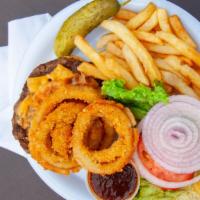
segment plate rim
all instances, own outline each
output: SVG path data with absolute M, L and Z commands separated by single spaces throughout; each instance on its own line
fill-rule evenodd
M 93 0 L 80 0 L 78 1 L 73 3 L 59 11 L 58 13 L 54 15 L 50 21 L 44 27 L 38 34 L 34 39 L 31 44 L 24 56 L 24 57 L 18 70 L 17 75 L 19 75 L 21 69 L 25 64 L 27 62 L 27 58 L 30 53 L 34 47 L 34 44 L 40 37 L 48 28 L 59 16 L 63 14 L 62 13 L 69 9 L 74 9 L 74 7 L 75 7 L 82 4 L 83 5 Z M 69 200 L 75 200 L 73 196 L 74 195 L 69 194 L 68 193 L 66 197 L 66 193 L 64 193 L 54 186 L 53 185 L 45 176 L 46 175 L 42 175 L 38 167 L 36 167 L 34 162 L 32 158 L 28 154 L 27 159 L 28 161 L 31 166 L 36 173 L 45 184 L 52 190 L 63 198 Z M 181 7 L 172 2 L 168 1 L 166 1 L 160 0 L 163 2 L 161 2 L 158 0 L 152 0 L 157 4 L 162 4 L 160 5 L 166 4 L 164 5 L 168 4 L 169 6 L 173 6 L 189 17 L 191 20 L 199 23 L 199 20 L 197 19 L 191 14 L 185 10 Z M 145 5 L 143 4 L 147 3 L 152 1 L 150 0 L 133 0 L 132 4 L 133 3 Z M 13 101 L 14 102 L 18 96 L 17 92 L 15 92 L 14 96 Z M 19 88 L 19 84 L 16 84 L 16 86 L 15 91 L 17 91 L 21 90 L 21 88 L 17 90 L 16 89 L 18 86 Z

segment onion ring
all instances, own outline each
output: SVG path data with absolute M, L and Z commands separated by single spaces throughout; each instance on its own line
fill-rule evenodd
M 185 173 L 189 174 L 200 170 L 200 111 L 200 102 L 194 98 L 182 95 L 172 96 L 170 99 L 170 103 L 166 105 L 161 104 L 157 104 L 148 114 L 145 119 L 143 123 L 142 130 L 142 136 L 145 147 L 147 151 L 153 159 L 161 166 L 166 169 L 175 173 L 181 174 Z
M 129 118 L 125 112 L 123 106 L 112 101 L 100 100 L 90 104 L 84 108 L 82 112 L 79 113 L 73 129 L 72 143 L 74 156 L 78 163 L 83 167 L 89 171 L 94 173 L 103 174 L 112 174 L 121 170 L 129 161 L 133 153 L 136 148 L 138 140 L 138 134 L 136 129 L 133 129 L 132 124 Z M 113 126 L 118 135 L 118 139 L 108 148 L 97 151 L 93 151 L 89 149 L 84 143 L 84 138 L 87 133 L 92 121 L 97 118 L 103 118 L 112 128 Z
M 36 132 L 29 132 L 29 147 L 32 157 L 38 161 L 43 167 L 52 171 L 63 174 L 68 174 L 72 171 L 74 172 L 79 171 L 80 167 L 73 157 L 71 141 L 72 137 L 72 126 L 75 120 L 78 113 L 85 107 L 85 103 L 63 103 L 54 110 L 54 111 L 49 114 L 45 120 L 41 122 Z
M 77 114 L 89 103 L 95 101 L 101 97 L 100 90 L 87 86 L 68 85 L 63 82 L 47 97 L 42 102 L 34 116 L 31 122 L 31 125 L 28 133 L 29 143 L 29 149 L 31 154 L 33 158 L 39 162 L 43 167 L 52 171 L 63 174 L 68 174 L 73 171 L 74 172 L 78 171 L 80 167 L 74 159 L 72 149 L 71 138 L 72 140 L 72 132 L 73 124 L 76 119 Z
M 31 128 L 32 130 L 37 129 L 38 124 L 45 118 L 45 116 L 49 114 L 53 110 L 57 107 L 56 106 L 65 101 L 75 100 L 80 101 L 82 101 L 86 103 L 90 103 L 101 98 L 102 98 L 100 91 L 100 90 L 88 86 L 74 85 L 73 85 L 62 83 L 53 93 L 49 95 L 49 97 L 45 99 L 42 103 L 34 117 L 31 123 Z

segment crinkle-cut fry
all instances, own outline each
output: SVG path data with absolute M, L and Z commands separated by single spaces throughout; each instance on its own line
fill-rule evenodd
M 82 36 L 78 35 L 75 38 L 74 42 L 77 48 L 78 48 L 92 61 L 99 70 L 100 71 L 104 74 L 104 76 L 110 79 L 111 77 L 111 79 L 114 77 L 110 76 L 110 72 L 109 71 L 105 66 L 104 60 L 102 56 L 95 51 L 91 45 L 90 47 L 90 45 Z
M 186 43 L 195 48 L 197 47 L 197 45 L 190 35 L 186 30 L 180 19 L 177 15 L 174 15 L 169 17 L 170 24 L 177 37 L 178 37 L 186 42 Z
M 145 47 L 143 45 L 132 33 L 127 27 L 120 23 L 112 20 L 106 20 L 102 22 L 101 26 L 106 29 L 114 33 L 125 43 L 131 48 L 138 58 L 143 65 L 145 70 L 147 73 L 150 79 L 152 84 L 154 84 L 154 81 L 157 80 L 161 80 L 161 74 L 156 65 L 152 57 Z
M 106 52 L 102 52 L 101 55 L 105 57 L 114 59 L 115 60 L 125 69 L 130 72 L 131 72 L 131 70 L 127 62 L 124 60 L 120 58 L 119 58 L 116 56 L 110 53 L 105 51 Z
M 104 74 L 92 64 L 85 62 L 81 63 L 78 67 L 78 71 L 82 72 L 83 73 L 88 76 L 91 76 L 98 79 L 103 80 L 107 80 L 108 78 L 104 76 Z
M 144 45 L 149 51 L 162 54 L 173 55 L 181 55 L 181 53 L 176 49 L 172 46 L 168 44 L 161 45 L 150 43 L 143 42 Z
M 129 20 L 137 15 L 136 13 L 130 10 L 126 9 L 120 9 L 119 11 L 115 16 L 115 18 L 125 20 Z
M 124 42 L 120 41 L 122 40 L 117 40 L 116 42 L 115 40 L 115 45 L 122 49 L 124 45 Z
M 183 94 L 197 98 L 199 98 L 198 96 L 193 89 L 186 84 L 181 78 L 170 72 L 164 71 L 162 71 L 162 74 L 164 82 L 173 87 L 182 94 Z
M 185 77 L 187 78 L 195 85 L 199 88 L 200 88 L 200 75 L 192 68 L 186 64 L 181 64 L 181 60 L 178 57 L 174 56 L 168 56 L 165 60 L 172 68 L 181 74 Z
M 106 47 L 106 51 L 107 51 L 120 58 L 124 59 L 123 55 L 122 54 L 122 50 L 112 42 L 109 42 Z
M 140 26 L 138 30 L 145 31 L 149 32 L 155 28 L 158 24 L 157 10 L 155 10 L 151 17 L 141 26 Z
M 159 68 L 160 69 L 166 71 L 168 71 L 174 74 L 184 80 L 184 82 L 188 84 L 188 85 L 192 82 L 186 78 L 181 74 L 178 72 L 170 65 L 163 59 L 158 58 L 156 59 L 155 60 L 155 61 L 157 65 Z
M 142 65 L 139 61 L 138 59 L 132 50 L 126 45 L 124 46 L 122 51 L 125 58 L 131 69 L 131 71 L 137 81 L 144 84 L 144 85 L 148 85 L 149 86 L 150 84 L 148 78 L 145 73 Z
M 133 18 L 129 20 L 127 24 L 128 28 L 132 29 L 136 29 L 146 22 L 151 16 L 156 9 L 156 6 L 152 3 L 150 3 L 146 6 L 148 7 L 146 7 L 134 17 Z
M 106 67 L 110 68 L 108 69 L 112 71 L 113 71 L 114 74 L 120 79 L 125 80 L 127 88 L 130 89 L 134 88 L 137 84 L 138 85 L 137 81 L 135 79 L 131 74 L 131 73 L 126 70 L 115 60 L 111 58 L 105 58 Z
M 97 49 L 101 49 L 105 47 L 109 42 L 111 42 L 119 40 L 119 38 L 114 34 L 106 34 L 102 36 L 98 41 L 96 45 Z
M 172 33 L 171 27 L 170 27 L 168 14 L 166 10 L 164 9 L 158 8 L 160 9 L 157 9 L 158 20 L 160 27 L 162 31 Z
M 195 49 L 182 40 L 177 37 L 173 34 L 164 32 L 162 31 L 160 31 L 156 33 L 156 35 L 166 42 L 173 46 L 175 48 L 179 51 L 181 52 L 181 54 L 188 58 L 190 58 L 194 63 L 200 67 L 200 53 Z
M 135 30 L 137 31 L 133 31 L 133 32 L 138 39 L 144 41 L 157 44 L 162 45 L 163 43 L 163 41 L 153 33 L 145 32 L 146 31 Z

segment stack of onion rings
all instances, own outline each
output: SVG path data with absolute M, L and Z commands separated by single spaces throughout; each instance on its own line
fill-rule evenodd
M 67 174 L 71 171 L 76 172 L 80 167 L 74 159 L 72 153 L 71 139 L 72 133 L 72 126 L 75 120 L 77 115 L 86 105 L 82 103 L 63 103 L 47 116 L 46 120 L 42 121 L 38 127 L 39 131 L 34 132 L 30 132 L 29 137 L 30 141 L 29 146 L 31 154 L 44 168 L 49 169 L 55 172 L 63 174 Z M 68 113 L 70 109 L 70 114 Z M 31 139 L 34 138 L 34 141 Z
M 80 167 L 73 157 L 72 146 L 71 139 L 72 141 L 72 129 L 78 113 L 89 103 L 90 103 L 102 97 L 99 90 L 88 86 L 81 86 L 71 85 L 63 83 L 57 88 L 47 97 L 42 102 L 39 108 L 35 114 L 31 122 L 31 126 L 29 130 L 29 149 L 31 154 L 34 159 L 38 161 L 44 168 L 55 172 L 63 174 L 67 174 L 78 171 Z M 93 128 L 97 130 L 94 126 Z

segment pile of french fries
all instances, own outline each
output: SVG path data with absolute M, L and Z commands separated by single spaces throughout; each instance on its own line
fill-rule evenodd
M 125 80 L 127 88 L 131 89 L 140 83 L 151 87 L 154 83 L 155 80 L 163 81 L 167 91 L 171 94 L 179 93 L 195 97 L 196 98 L 200 98 L 200 54 L 197 49 L 197 45 L 190 35 L 185 29 L 180 19 L 177 15 L 169 16 L 166 10 L 158 7 L 151 2 L 148 6 L 138 13 L 125 9 L 121 9 L 113 19 L 103 21 L 100 27 L 102 27 L 110 32 L 102 36 L 96 44 L 97 50 L 90 46 L 88 42 L 81 36 L 76 36 L 75 41 L 75 45 L 89 58 L 92 63 L 84 62 L 78 67 L 79 71 L 85 74 L 102 80 L 117 79 L 121 79 Z

